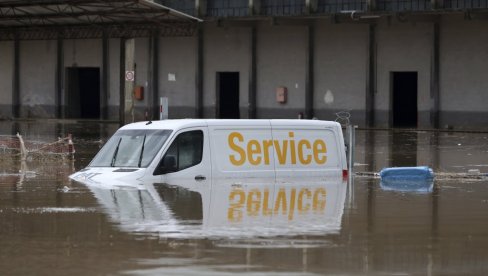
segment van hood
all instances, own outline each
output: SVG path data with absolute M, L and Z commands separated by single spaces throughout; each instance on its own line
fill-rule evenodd
M 73 180 L 81 183 L 87 185 L 94 185 L 109 186 L 113 187 L 118 186 L 124 186 L 136 188 L 139 187 L 143 188 L 144 183 L 139 180 L 145 173 L 147 169 L 145 168 L 128 168 L 106 167 L 88 167 L 69 176 L 69 178 Z

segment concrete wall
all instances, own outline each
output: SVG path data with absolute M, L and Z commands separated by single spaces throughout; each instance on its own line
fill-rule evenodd
M 300 26 L 273 26 L 262 23 L 257 30 L 257 114 L 258 118 L 297 118 L 299 112 L 304 112 L 305 106 L 306 57 L 307 43 L 307 31 L 306 27 Z M 276 88 L 284 85 L 288 90 L 288 98 L 287 103 L 281 104 L 276 102 Z
M 364 24 L 331 24 L 330 21 L 319 21 L 316 25 L 315 37 L 314 96 L 314 102 L 315 116 L 320 119 L 331 120 L 335 120 L 335 113 L 339 111 L 349 111 L 351 114 L 351 122 L 355 124 L 364 124 L 365 116 L 365 103 L 368 53 L 368 25 Z M 327 101 L 325 99 L 328 92 Z
M 463 16 L 443 15 L 440 22 L 440 109 L 441 127 L 452 126 L 456 128 L 488 128 L 488 82 L 484 82 L 488 61 L 488 34 L 485 30 L 488 25 L 486 20 L 466 20 Z M 335 24 L 325 19 L 315 21 L 314 42 L 314 113 L 317 118 L 334 120 L 336 111 L 345 110 L 352 112 L 352 123 L 364 125 L 365 116 L 369 50 L 369 25 L 361 22 Z M 307 27 L 296 25 L 274 25 L 265 20 L 256 22 L 257 29 L 256 44 L 257 61 L 256 84 L 258 118 L 297 118 L 299 112 L 305 112 L 305 90 L 307 67 Z M 375 102 L 376 126 L 389 126 L 391 115 L 391 72 L 418 71 L 418 111 L 420 127 L 430 127 L 432 57 L 434 33 L 433 22 L 399 22 L 395 17 L 378 19 L 376 30 L 376 81 Z M 216 117 L 216 72 L 240 72 L 240 97 L 239 101 L 241 118 L 248 117 L 251 50 L 251 27 L 222 27 L 215 22 L 206 22 L 203 28 L 203 100 L 205 117 Z M 157 97 L 164 96 L 169 98 L 170 118 L 195 117 L 196 105 L 197 36 L 189 37 L 161 37 L 159 45 L 159 69 Z M 55 116 L 55 105 L 56 41 L 20 41 L 20 85 L 21 117 L 51 118 Z M 88 39 L 84 40 L 64 40 L 62 83 L 66 67 L 99 67 L 102 71 L 102 39 Z M 137 38 L 136 43 L 136 84 L 145 87 L 144 100 L 136 102 L 137 111 L 142 114 L 145 110 L 154 108 L 154 97 L 150 85 L 152 76 L 150 38 Z M 12 117 L 13 42 L 0 42 L 0 118 Z M 109 119 L 118 119 L 120 92 L 120 39 L 109 39 L 108 96 Z M 284 104 L 277 103 L 275 97 L 276 89 L 279 85 L 288 88 L 288 101 Z M 328 90 L 333 97 L 332 101 L 323 100 Z M 175 75 L 175 81 L 167 79 L 169 74 Z M 67 100 L 64 94 L 61 101 Z
M 217 116 L 216 112 L 217 76 L 217 72 L 239 72 L 239 98 L 240 114 L 241 118 L 247 117 L 248 96 L 249 86 L 250 50 L 250 28 L 227 27 L 218 27 L 214 24 L 209 24 L 205 26 L 204 41 L 204 113 L 205 117 L 213 118 Z
M 0 44 L 0 102 L 0 119 L 11 118 L 12 116 L 12 89 L 13 73 L 13 69 L 14 59 L 13 61 L 14 43 L 12 42 L 5 42 L 1 41 Z
M 102 39 L 79 39 L 77 40 L 64 40 L 64 67 L 73 67 L 75 66 L 80 67 L 102 67 Z
M 418 118 L 419 126 L 425 126 L 429 124 L 430 96 L 430 82 L 432 53 L 433 27 L 432 23 L 401 23 L 394 21 L 383 20 L 377 27 L 377 92 L 375 100 L 376 104 L 376 122 L 377 126 L 389 126 L 389 121 L 391 108 L 391 72 L 400 72 L 413 71 L 418 72 Z
M 108 62 L 109 63 L 108 70 L 108 94 L 107 98 L 108 110 L 108 119 L 114 120 L 118 120 L 119 116 L 120 90 L 120 39 L 109 39 L 109 55 Z
M 454 125 L 456 128 L 465 127 L 486 127 L 488 124 L 488 83 L 487 79 L 488 59 L 488 36 L 487 27 L 488 21 L 482 20 L 464 20 L 463 16 L 443 18 L 440 34 L 441 46 L 440 56 L 441 86 L 441 119 L 440 126 Z
M 144 96 L 143 100 L 138 100 L 134 99 L 135 113 L 135 117 L 142 120 L 146 111 L 149 113 L 151 106 L 151 100 L 149 88 L 149 75 L 151 70 L 150 65 L 150 38 L 136 38 L 135 41 L 135 54 L 134 56 L 136 65 L 135 76 L 135 81 L 134 85 L 143 87 L 144 91 Z
M 100 85 L 101 87 L 101 82 L 103 62 L 103 44 L 101 39 L 87 39 L 83 40 L 78 39 L 78 40 L 63 40 L 64 51 L 63 62 L 64 64 L 62 72 L 63 76 L 63 88 L 62 103 L 63 109 L 65 109 L 68 116 L 73 110 L 67 110 L 68 106 L 69 96 L 67 91 L 66 74 L 66 69 L 70 67 L 94 67 L 100 69 Z M 100 91 L 102 90 L 100 86 Z
M 196 37 L 178 37 L 174 38 L 160 38 L 159 66 L 159 87 L 158 96 L 164 97 L 168 97 L 169 106 L 170 106 L 168 113 L 169 118 L 191 118 L 195 117 L 196 95 L 195 83 L 196 69 Z M 169 80 L 169 74 L 175 75 L 175 81 Z
M 33 118 L 39 117 L 44 118 L 50 118 L 55 117 L 55 81 L 56 59 L 57 46 L 55 41 L 46 40 L 48 41 L 20 41 L 20 76 L 19 80 L 20 84 L 20 117 Z

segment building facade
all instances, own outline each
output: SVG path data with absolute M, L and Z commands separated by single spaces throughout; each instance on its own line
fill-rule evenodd
M 193 36 L 165 36 L 135 37 L 135 85 L 139 92 L 133 100 L 135 108 L 135 120 L 158 117 L 159 97 L 168 97 L 170 118 L 204 117 L 209 118 L 313 118 L 334 120 L 338 111 L 348 111 L 351 115 L 351 122 L 360 126 L 474 129 L 488 129 L 488 82 L 484 82 L 488 60 L 488 12 L 488 1 L 362 0 L 339 1 L 335 0 L 281 0 L 241 1 L 219 0 L 212 1 L 187 0 L 183 1 L 160 1 L 165 5 L 203 19 Z M 85 118 L 119 120 L 124 72 L 120 68 L 123 38 L 77 39 L 0 41 L 0 118 Z

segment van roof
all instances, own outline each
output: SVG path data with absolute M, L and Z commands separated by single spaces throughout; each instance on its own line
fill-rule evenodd
M 310 126 L 333 127 L 339 126 L 339 123 L 333 121 L 311 120 L 285 119 L 173 119 L 169 120 L 147 121 L 132 123 L 124 126 L 120 129 L 176 129 L 193 127 L 216 126 L 263 126 L 271 124 L 275 126 Z

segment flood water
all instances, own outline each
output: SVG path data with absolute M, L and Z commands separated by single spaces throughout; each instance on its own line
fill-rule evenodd
M 74 160 L 48 157 L 29 159 L 23 164 L 18 157 L 2 152 L 0 164 L 0 272 L 9 275 L 223 275 L 237 273 L 272 275 L 276 274 L 395 275 L 486 275 L 488 271 L 488 178 L 474 179 L 436 179 L 431 192 L 414 192 L 383 189 L 377 177 L 355 176 L 353 183 L 297 183 L 281 187 L 270 185 L 246 187 L 231 185 L 225 188 L 195 192 L 157 184 L 147 185 L 146 189 L 100 188 L 85 185 L 69 180 L 68 175 L 85 167 L 103 143 L 117 128 L 117 124 L 79 123 L 20 123 L 0 122 L 0 134 L 9 135 L 20 132 L 26 140 L 53 141 L 67 133 L 73 133 L 76 152 Z M 377 172 L 385 167 L 427 165 L 437 173 L 466 173 L 469 169 L 488 173 L 488 133 L 358 130 L 356 138 L 355 170 L 359 172 Z

